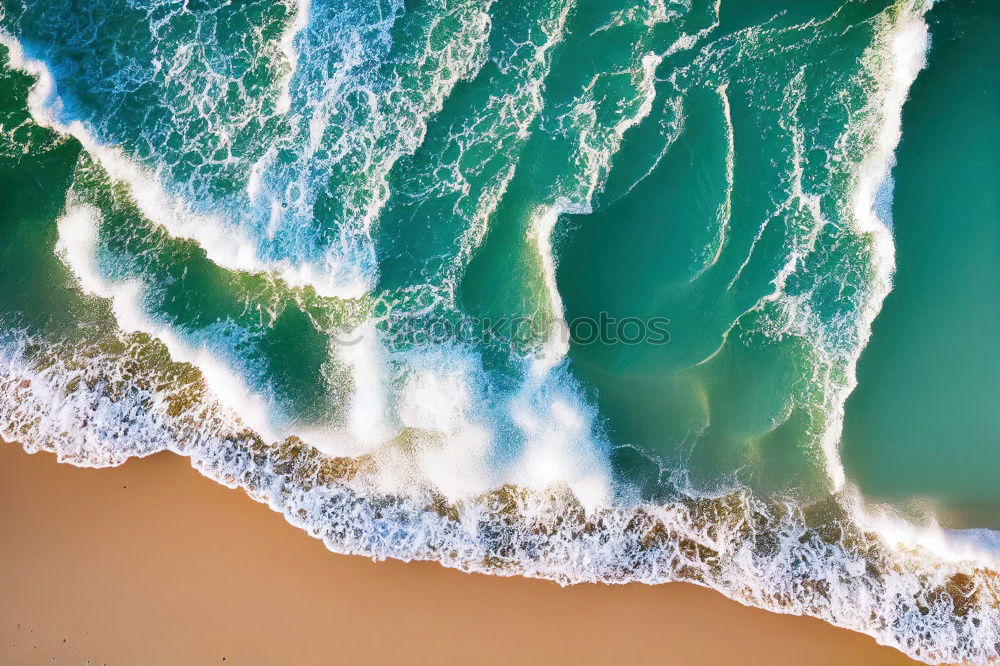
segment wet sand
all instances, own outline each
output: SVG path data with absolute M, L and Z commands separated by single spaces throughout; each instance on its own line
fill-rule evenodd
M 689 584 L 561 587 L 545 581 L 464 574 L 432 563 L 378 562 L 334 554 L 263 505 L 200 476 L 184 458 L 164 453 L 114 469 L 88 470 L 57 464 L 52 454 L 27 455 L 16 445 L 0 444 L 0 664 L 189 665 L 409 664 L 462 665 L 496 664 L 763 665 L 847 665 L 876 666 L 917 663 L 863 635 L 832 627 L 816 619 L 779 615 L 742 606 L 715 593 Z

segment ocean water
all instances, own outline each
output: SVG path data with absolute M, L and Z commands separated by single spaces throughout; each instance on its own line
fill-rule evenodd
M 938 519 L 954 527 L 1000 527 L 1000 488 L 996 473 L 1000 468 L 1000 353 L 992 342 L 1000 325 L 1000 130 L 995 121 L 1000 109 L 1000 75 L 995 68 L 975 65 L 991 61 L 1000 28 L 1000 8 L 990 3 L 941 3 L 928 17 L 934 42 L 927 66 L 915 82 L 903 114 L 903 139 L 897 150 L 894 203 L 895 237 L 898 256 L 893 288 L 873 326 L 873 336 L 858 364 L 859 384 L 847 403 L 842 455 L 848 474 L 868 496 L 911 506 L 916 517 L 929 508 Z M 904 458 L 908 464 L 898 467 L 894 461 Z
M 202 473 L 268 504 L 337 552 L 440 562 L 459 569 L 576 582 L 696 582 L 759 608 L 815 616 L 864 633 L 929 663 L 1000 661 L 1000 563 L 996 363 L 998 232 L 995 47 L 998 8 L 985 1 L 714 2 L 527 0 L 149 2 L 0 2 L 0 423 L 3 437 L 78 466 L 105 466 L 166 450 L 187 456 Z

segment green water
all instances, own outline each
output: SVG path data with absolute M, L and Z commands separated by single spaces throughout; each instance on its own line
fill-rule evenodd
M 894 288 L 874 325 L 873 336 L 859 363 L 857 388 L 847 403 L 842 453 L 847 473 L 869 496 L 902 504 L 919 497 L 940 508 L 946 525 L 1000 527 L 1000 371 L 1000 155 L 1000 69 L 996 68 L 997 36 L 1000 32 L 1000 6 L 992 2 L 938 2 L 928 16 L 932 40 L 928 64 L 913 86 L 903 114 L 903 139 L 897 151 L 893 212 L 897 262 Z
M 194 358 L 206 354 L 235 376 L 282 430 L 359 428 L 388 441 L 407 421 L 394 406 L 414 375 L 409 345 L 386 339 L 387 370 L 357 370 L 330 337 L 368 312 L 390 311 L 415 321 L 517 318 L 669 320 L 669 344 L 567 344 L 566 357 L 527 401 L 544 410 L 561 395 L 589 421 L 571 443 L 581 460 L 607 455 L 617 488 L 633 487 L 646 499 L 749 487 L 765 495 L 820 499 L 830 490 L 829 459 L 820 449 L 862 338 L 878 260 L 852 202 L 858 166 L 875 140 L 885 88 L 895 75 L 882 52 L 901 7 L 880 3 L 812 4 L 780 9 L 767 2 L 646 14 L 602 6 L 538 2 L 525 18 L 498 6 L 488 35 L 475 30 L 487 16 L 469 3 L 458 3 L 438 22 L 430 5 L 397 14 L 390 29 L 371 7 L 338 23 L 335 6 L 316 5 L 288 95 L 302 110 L 282 116 L 273 91 L 282 74 L 278 39 L 288 15 L 256 4 L 203 13 L 99 7 L 80 19 L 93 30 L 33 7 L 12 12 L 29 48 L 52 63 L 64 123 L 79 117 L 94 134 L 155 172 L 183 208 L 138 201 L 106 175 L 107 157 L 77 159 L 69 142 L 62 173 L 39 173 L 70 208 L 90 206 L 80 233 L 94 226 L 93 265 L 116 316 Z M 487 422 L 495 461 L 517 459 L 534 445 L 521 417 L 509 408 L 524 396 L 525 366 L 546 346 L 550 328 L 542 325 L 530 340 L 437 350 L 442 373 L 473 356 L 461 382 L 477 397 L 474 422 Z M 351 29 L 371 22 L 351 89 L 345 95 L 323 98 L 326 55 L 352 62 Z M 267 280 L 267 269 L 284 277 L 288 264 L 309 271 L 317 291 L 354 294 L 346 301 Z M 386 384 L 363 414 L 349 404 L 365 383 Z M 51 209 L 46 223 L 29 226 L 47 238 L 24 243 L 44 254 L 53 244 Z M 162 63 L 192 57 L 188 40 L 209 39 L 189 68 L 164 70 Z M 16 300 L 6 309 L 23 321 L 39 314 Z M 262 26 L 249 43 L 241 37 L 240 21 Z M 64 281 L 62 261 L 49 253 L 44 262 Z M 84 316 L 86 327 L 103 326 L 106 312 Z M 153 55 L 134 47 L 143 38 L 157 45 Z M 111 76 L 108 62 L 121 60 L 124 70 Z
M 865 252 L 828 223 L 844 224 L 837 207 L 837 186 L 823 180 L 837 157 L 824 140 L 848 122 L 850 110 L 831 103 L 845 81 L 831 70 L 860 58 L 865 40 L 849 29 L 835 45 L 821 39 L 800 48 L 825 54 L 830 71 L 800 66 L 805 52 L 791 57 L 784 49 L 804 37 L 781 27 L 824 17 L 824 8 L 810 5 L 772 19 L 777 45 L 740 52 L 726 80 L 699 81 L 683 99 L 684 120 L 669 151 L 637 186 L 621 194 L 609 186 L 594 213 L 568 219 L 557 273 L 568 317 L 668 317 L 671 322 L 671 343 L 662 347 L 610 345 L 573 346 L 573 369 L 593 388 L 615 439 L 638 447 L 617 450 L 614 460 L 627 476 L 643 476 L 648 487 L 679 482 L 703 489 L 723 488 L 737 480 L 766 492 L 813 495 L 828 487 L 817 441 L 825 417 L 818 407 L 824 387 L 818 376 L 833 370 L 807 335 L 770 335 L 784 318 L 764 305 L 790 252 L 805 245 L 813 232 L 819 236 L 787 290 L 815 295 L 815 324 L 835 337 L 847 327 L 839 317 L 856 295 L 839 288 L 844 265 L 858 261 Z M 767 9 L 743 5 L 722 10 L 722 23 L 740 31 Z M 622 147 L 620 163 L 648 168 L 647 138 L 639 135 Z M 851 6 L 830 21 L 856 25 L 870 17 L 873 7 Z

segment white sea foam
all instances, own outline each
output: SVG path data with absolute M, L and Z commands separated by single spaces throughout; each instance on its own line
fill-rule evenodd
M 905 550 L 918 550 L 932 553 L 943 560 L 951 562 L 977 562 L 996 571 L 1000 570 L 1000 532 L 987 529 L 969 530 L 944 529 L 932 515 L 927 516 L 923 522 L 917 522 L 912 518 L 905 517 L 888 505 L 877 505 L 866 500 L 857 487 L 850 485 L 843 492 L 845 504 L 851 507 L 851 512 L 861 527 L 877 534 L 884 542 L 893 547 Z
M 534 213 L 528 231 L 529 238 L 538 252 L 540 267 L 548 300 L 549 314 L 554 321 L 541 353 L 532 365 L 532 375 L 541 376 L 549 372 L 556 364 L 560 362 L 569 350 L 569 342 L 563 304 L 556 280 L 556 262 L 552 248 L 552 235 L 560 215 L 567 213 L 590 213 L 589 206 L 582 204 L 574 204 L 566 199 L 559 199 L 556 203 L 542 208 Z
M 271 272 L 293 287 L 312 286 L 321 294 L 334 297 L 353 298 L 362 295 L 368 287 L 369 279 L 356 275 L 345 277 L 343 268 L 332 264 L 320 265 L 308 262 L 294 263 L 287 260 L 269 261 L 260 255 L 257 242 L 243 230 L 218 215 L 208 215 L 194 212 L 185 200 L 167 193 L 160 178 L 128 157 L 120 148 L 103 145 L 80 120 L 64 122 L 60 119 L 63 104 L 58 95 L 53 77 L 42 62 L 26 56 L 20 42 L 8 34 L 0 32 L 0 43 L 9 48 L 10 65 L 31 75 L 36 79 L 28 98 L 29 109 L 36 123 L 76 139 L 92 157 L 96 159 L 112 179 L 126 184 L 133 200 L 148 220 L 164 228 L 173 236 L 194 241 L 205 250 L 209 259 L 220 266 L 233 270 L 255 273 Z
M 796 117 L 802 98 L 802 70 L 793 80 L 788 90 L 793 101 L 788 114 L 793 156 L 790 198 L 775 214 L 786 213 L 793 201 L 813 221 L 774 279 L 774 290 L 759 302 L 781 302 L 786 309 L 785 333 L 793 332 L 816 340 L 826 363 L 837 363 L 833 356 L 840 355 L 847 381 L 827 382 L 827 424 L 819 441 L 827 474 L 857 526 L 875 533 L 892 548 L 930 553 L 951 562 L 975 562 L 988 567 L 998 567 L 997 553 L 988 545 L 994 542 L 991 535 L 972 537 L 941 528 L 933 519 L 919 525 L 884 506 L 868 503 L 848 479 L 839 456 L 845 402 L 857 383 L 855 365 L 871 334 L 871 326 L 892 286 L 895 258 L 891 216 L 892 176 L 896 149 L 901 137 L 902 109 L 912 84 L 925 65 L 930 36 L 923 16 L 931 4 L 922 0 L 900 8 L 898 16 L 881 15 L 876 22 L 876 42 L 865 52 L 863 78 L 857 84 L 866 88 L 867 101 L 841 139 L 841 148 L 853 142 L 865 145 L 863 160 L 853 168 L 851 187 L 843 203 L 853 232 L 870 241 L 868 260 L 873 272 L 864 298 L 857 306 L 857 315 L 851 324 L 854 343 L 849 349 L 837 351 L 839 331 L 829 331 L 811 310 L 808 293 L 791 296 L 785 293 L 786 283 L 814 250 L 821 231 L 828 223 L 822 211 L 819 194 L 808 192 L 803 184 L 804 132 Z M 731 287 L 751 259 L 748 255 L 728 287 Z M 759 230 L 750 250 L 756 245 L 772 215 Z
M 459 80 L 473 78 L 485 61 L 487 39 L 490 33 L 489 3 L 459 2 L 442 15 L 429 14 L 409 47 L 398 47 L 406 55 L 387 68 L 385 60 L 396 38 L 390 31 L 403 8 L 397 1 L 385 14 L 378 8 L 355 8 L 343 15 L 329 7 L 313 7 L 313 21 L 296 38 L 299 49 L 295 78 L 289 86 L 294 108 L 286 117 L 291 127 L 253 166 L 247 192 L 252 201 L 264 201 L 269 212 L 265 232 L 280 252 L 295 257 L 308 256 L 320 247 L 328 258 L 323 267 L 338 283 L 351 286 L 358 293 L 372 289 L 377 279 L 377 267 L 371 231 L 390 198 L 389 176 L 400 159 L 417 151 L 424 141 L 431 118 L 439 112 Z M 332 212 L 317 214 L 322 201 L 332 202 Z M 279 151 L 284 159 L 274 159 Z
M 520 145 L 528 141 L 530 128 L 544 108 L 544 81 L 550 70 L 553 49 L 564 40 L 567 19 L 573 6 L 573 2 L 548 3 L 549 12 L 537 22 L 546 38 L 543 43 L 532 48 L 523 63 L 505 61 L 498 64 L 504 75 L 519 79 L 513 93 L 500 96 L 491 96 L 485 114 L 475 119 L 483 138 L 479 141 L 462 147 L 462 152 L 478 145 L 489 144 L 498 145 L 514 136 Z M 467 263 L 475 250 L 481 245 L 487 233 L 489 220 L 496 210 L 514 175 L 516 163 L 513 159 L 502 175 L 480 198 L 478 206 L 459 242 L 460 250 L 452 264 L 452 272 L 443 279 L 444 284 L 453 292 L 456 287 L 457 275 Z M 495 118 L 488 129 L 481 128 L 482 118 Z
M 183 340 L 168 326 L 156 322 L 147 315 L 142 305 L 144 285 L 138 280 L 113 283 L 103 278 L 97 266 L 100 211 L 92 206 L 71 202 L 67 204 L 66 212 L 57 220 L 58 237 L 56 251 L 76 277 L 79 285 L 85 293 L 110 300 L 119 326 L 125 333 L 142 332 L 162 341 L 175 361 L 191 363 L 199 368 L 206 382 L 226 407 L 242 415 L 247 424 L 264 437 L 274 439 L 278 436 L 267 417 L 271 411 L 265 399 L 252 391 L 238 373 L 219 360 L 212 350 L 205 347 L 193 347 Z
M 410 453 L 410 460 L 397 465 L 416 463 L 419 478 L 430 482 L 434 488 L 453 501 L 475 496 L 497 486 L 497 475 L 489 463 L 495 442 L 491 423 L 484 419 L 481 408 L 488 401 L 476 379 L 484 374 L 473 355 L 449 349 L 418 351 L 408 355 L 406 379 L 398 403 L 399 418 L 404 426 L 417 431 L 415 450 Z
M 569 351 L 569 338 L 562 300 L 556 278 L 556 262 L 552 247 L 554 229 L 560 216 L 566 214 L 587 214 L 591 213 L 594 194 L 603 186 L 613 158 L 619 149 L 626 132 L 637 125 L 651 113 L 656 96 L 655 72 L 663 58 L 653 53 L 646 53 L 641 56 L 639 69 L 622 72 L 599 73 L 593 76 L 565 118 L 579 134 L 575 157 L 578 170 L 569 186 L 564 186 L 553 202 L 540 206 L 532 213 L 527 235 L 537 251 L 550 314 L 555 322 L 541 352 L 532 367 L 532 373 L 537 376 L 547 374 Z M 597 92 L 602 79 L 627 75 L 635 86 L 635 98 L 619 100 L 619 108 L 624 107 L 629 111 L 621 114 L 616 123 L 608 127 L 598 121 Z
M 719 238 L 716 251 L 709 265 L 717 263 L 725 245 L 732 214 L 732 198 L 734 182 L 735 154 L 735 148 L 734 143 L 735 139 L 730 102 L 727 91 L 728 85 L 724 84 L 717 89 L 722 103 L 726 132 L 726 139 L 725 180 L 726 188 L 724 201 L 721 205 L 718 213 L 719 225 Z
M 544 492 L 510 490 L 466 499 L 448 509 L 419 494 L 392 495 L 360 479 L 330 477 L 320 482 L 309 459 L 274 448 L 261 449 L 239 432 L 240 420 L 208 402 L 197 407 L 197 421 L 167 417 L 164 403 L 148 402 L 149 395 L 136 387 L 115 398 L 94 381 L 104 373 L 117 373 L 115 359 L 92 357 L 71 373 L 59 362 L 37 370 L 27 354 L 29 338 L 8 336 L 0 349 L 0 413 L 4 438 L 20 440 L 29 450 L 54 450 L 61 459 L 81 465 L 119 464 L 129 457 L 167 449 L 190 457 L 195 468 L 222 483 L 242 487 L 337 552 L 404 559 L 431 559 L 465 570 L 549 578 L 564 584 L 584 581 L 661 583 L 682 580 L 710 586 L 741 602 L 781 612 L 814 615 L 839 626 L 861 631 L 928 663 L 997 661 L 1000 615 L 995 603 L 1000 587 L 996 575 L 975 561 L 941 559 L 917 546 L 909 551 L 883 547 L 839 518 L 811 518 L 793 505 L 771 507 L 740 491 L 725 497 L 682 500 L 666 504 L 610 505 L 597 494 L 595 507 L 584 513 L 572 497 L 551 486 Z M 469 404 L 464 372 L 437 378 L 435 373 L 414 379 L 413 390 L 429 392 L 444 404 L 428 408 L 422 400 L 406 418 L 417 424 L 461 429 L 463 405 Z M 558 451 L 543 450 L 525 464 L 540 463 L 540 473 L 567 463 Z M 581 427 L 579 418 L 552 399 L 553 418 L 572 429 Z M 550 423 L 526 424 L 548 439 Z M 575 491 L 587 498 L 587 479 Z M 436 461 L 433 454 L 423 461 L 432 471 Z M 68 358 L 71 349 L 60 349 L 57 355 Z M 461 470 L 442 469 L 449 478 Z
M 568 380 L 564 370 L 546 369 L 543 377 L 535 367 L 519 392 L 508 404 L 512 419 L 524 437 L 523 452 L 505 482 L 540 491 L 556 486 L 567 486 L 586 511 L 591 513 L 609 505 L 613 494 L 606 460 L 607 446 L 600 443 L 596 426 L 597 416 L 593 407 L 583 402 L 574 384 Z
M 279 94 L 275 109 L 280 113 L 288 113 L 292 102 L 289 89 L 298 63 L 298 52 L 295 46 L 296 37 L 308 26 L 311 4 L 311 0 L 296 0 L 294 15 L 292 19 L 288 24 L 280 39 L 280 47 L 288 63 L 289 71 L 279 82 Z
M 125 183 L 144 216 L 176 237 L 198 242 L 214 263 L 231 270 L 274 274 L 292 287 L 312 286 L 320 295 L 356 299 L 371 289 L 376 277 L 369 229 L 389 197 L 387 175 L 401 156 L 412 153 L 422 142 L 428 118 L 438 111 L 458 80 L 472 76 L 483 63 L 484 45 L 489 32 L 488 4 L 479 8 L 473 3 L 454 9 L 461 19 L 451 40 L 435 51 L 429 41 L 411 64 L 414 70 L 434 73 L 416 104 L 393 88 L 381 90 L 368 74 L 354 72 L 360 68 L 372 68 L 378 59 L 359 50 L 359 31 L 372 26 L 344 26 L 340 17 L 333 21 L 332 47 L 342 49 L 343 58 L 336 69 L 338 74 L 325 81 L 321 100 L 305 98 L 291 119 L 292 134 L 279 138 L 275 147 L 298 154 L 301 167 L 293 178 L 276 167 L 274 146 L 247 169 L 246 195 L 253 203 L 267 196 L 268 220 L 262 234 L 255 229 L 253 217 L 239 201 L 222 212 L 206 213 L 198 190 L 183 197 L 168 191 L 161 174 L 139 164 L 119 148 L 103 144 L 88 125 L 78 120 L 65 120 L 54 78 L 42 61 L 27 57 L 21 43 L 10 34 L 0 32 L 0 43 L 10 48 L 10 65 L 36 77 L 28 107 L 37 123 L 76 138 L 115 180 Z M 332 44 L 317 45 L 306 40 L 311 4 L 301 0 L 279 43 L 292 71 L 278 82 L 278 107 L 289 115 L 296 90 L 296 78 L 305 80 L 328 68 L 321 51 Z M 314 204 L 332 175 L 363 154 L 365 177 L 359 189 L 339 192 L 337 199 L 362 203 L 345 211 L 345 217 L 337 221 L 339 232 L 331 242 L 318 245 L 311 230 Z M 331 126 L 339 125 L 350 94 L 366 94 L 377 107 L 370 126 L 346 127 L 337 146 L 321 146 Z M 387 137 L 391 138 L 383 154 L 370 151 Z M 390 17 L 381 29 L 386 42 Z M 296 128 L 304 122 L 309 126 L 305 133 Z M 384 108 L 401 102 L 406 108 Z M 401 83 L 396 77 L 389 82 L 398 87 Z M 328 157 L 318 158 L 321 147 Z M 427 28 L 435 29 L 437 18 Z M 304 55 L 296 45 L 307 49 Z
M 337 344 L 337 353 L 350 369 L 354 385 L 350 401 L 348 422 L 352 438 L 365 451 L 390 437 L 392 433 L 388 408 L 386 359 L 373 322 L 369 321 L 343 336 L 347 344 Z M 356 454 L 361 451 L 336 451 L 338 455 Z
M 857 361 L 871 334 L 871 326 L 892 286 L 892 277 L 895 267 L 895 247 L 887 211 L 878 199 L 880 193 L 892 190 L 891 170 L 895 163 L 895 150 L 901 138 L 902 109 L 912 84 L 926 63 L 926 54 L 929 47 L 929 32 L 923 15 L 930 7 L 930 2 L 921 0 L 893 21 L 885 20 L 879 28 L 877 43 L 870 48 L 865 57 L 865 67 L 879 87 L 869 98 L 869 107 L 862 112 L 864 119 L 856 131 L 871 138 L 873 143 L 857 169 L 852 190 L 853 222 L 857 232 L 871 237 L 871 264 L 875 273 L 871 281 L 869 297 L 860 305 L 857 325 L 859 340 L 849 361 L 849 380 L 835 400 L 835 414 L 821 442 L 828 474 L 838 490 L 846 484 L 846 477 L 838 452 L 843 423 L 843 406 L 857 382 L 855 369 Z
M 727 240 L 732 212 L 732 198 L 734 182 L 735 157 L 734 132 L 730 102 L 728 94 L 728 83 L 724 83 L 715 89 L 720 99 L 726 139 L 725 169 L 724 174 L 725 179 L 723 200 L 719 205 L 716 213 L 717 237 L 713 243 L 714 249 L 709 260 L 702 265 L 689 281 L 694 281 L 701 277 L 707 270 L 718 263 Z

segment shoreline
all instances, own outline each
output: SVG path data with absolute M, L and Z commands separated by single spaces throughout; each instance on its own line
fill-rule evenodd
M 115 468 L 85 469 L 57 463 L 51 453 L 27 454 L 18 445 L 0 444 L 0 495 L 4 510 L 0 530 L 0 662 L 7 664 L 317 664 L 321 663 L 504 664 L 517 663 L 814 665 L 855 663 L 873 666 L 919 663 L 865 635 L 832 626 L 814 618 L 778 614 L 744 606 L 713 591 L 683 582 L 656 586 L 583 584 L 563 588 L 549 581 L 461 573 L 432 562 L 382 561 L 335 554 L 262 504 L 199 475 L 184 458 L 165 452 Z

